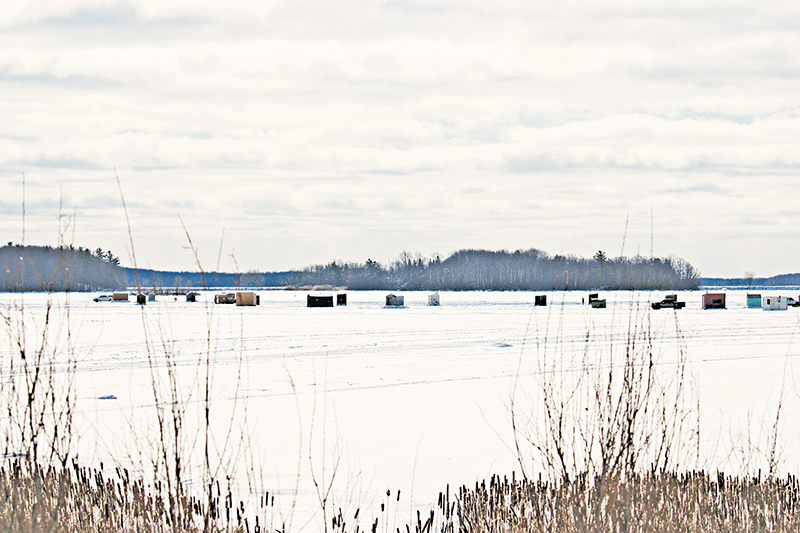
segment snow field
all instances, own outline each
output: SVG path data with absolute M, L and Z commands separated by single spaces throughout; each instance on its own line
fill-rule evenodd
M 305 308 L 305 291 L 260 291 L 262 305 L 250 308 L 213 304 L 213 293 L 203 292 L 196 304 L 163 296 L 143 307 L 128 303 L 93 303 L 89 294 L 56 294 L 50 341 L 62 360 L 69 347 L 77 361 L 77 453 L 84 464 L 124 464 L 147 476 L 158 440 L 154 378 L 163 400 L 171 398 L 170 371 L 184 416 L 184 452 L 190 459 L 189 486 L 201 491 L 205 359 L 210 358 L 212 449 L 226 471 L 234 472 L 235 489 L 241 493 L 271 491 L 284 520 L 291 518 L 295 528 L 319 526 L 319 503 L 312 479 L 329 480 L 339 460 L 332 491 L 335 504 L 368 517 L 386 497 L 386 490 L 402 490 L 393 510 L 401 523 L 411 511 L 434 505 L 438 491 L 519 469 L 514 455 L 508 408 L 515 379 L 530 391 L 541 379 L 537 358 L 543 349 L 564 357 L 565 381 L 571 356 L 585 348 L 587 330 L 597 350 L 623 345 L 632 316 L 649 322 L 658 361 L 666 373 L 673 369 L 678 347 L 685 347 L 693 393 L 700 403 L 701 455 L 699 467 L 747 471 L 763 467 L 779 398 L 783 397 L 779 437 L 782 470 L 797 472 L 800 447 L 800 400 L 796 385 L 800 310 L 767 312 L 745 308 L 745 292 L 729 291 L 727 310 L 701 310 L 699 292 L 679 293 L 687 309 L 650 311 L 648 302 L 662 299 L 663 293 L 606 292 L 608 309 L 592 309 L 580 304 L 585 292 L 547 293 L 549 307 L 533 307 L 533 292 L 442 292 L 440 307 L 428 307 L 426 292 L 404 292 L 406 308 L 383 308 L 385 291 L 349 292 L 347 307 Z M 35 340 L 48 297 L 44 294 L 0 295 L 4 312 L 24 302 L 29 343 Z M 172 409 L 169 401 L 158 404 L 163 413 Z

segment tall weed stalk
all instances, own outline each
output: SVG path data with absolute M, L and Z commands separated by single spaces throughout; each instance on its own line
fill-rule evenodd
M 549 477 L 569 482 L 581 475 L 605 481 L 623 480 L 629 475 L 641 471 L 660 472 L 680 465 L 685 467 L 699 445 L 696 433 L 698 419 L 687 380 L 686 351 L 678 317 L 674 315 L 675 353 L 667 356 L 658 352 L 660 344 L 659 332 L 654 331 L 650 311 L 632 299 L 625 317 L 612 316 L 610 333 L 598 334 L 591 312 L 587 316 L 582 342 L 573 342 L 564 328 L 563 316 L 552 317 L 552 310 L 546 313 L 544 329 L 530 332 L 536 340 L 531 354 L 526 347 L 521 354 L 521 366 L 532 359 L 533 371 L 531 380 L 525 381 L 518 375 L 511 403 L 511 417 L 518 459 L 524 477 L 537 468 Z M 555 322 L 555 332 L 550 331 L 550 322 Z
M 43 316 L 34 317 L 27 311 L 25 291 L 10 295 L 5 302 L 0 303 L 0 315 L 7 344 L 0 366 L 0 397 L 3 412 L 0 421 L 0 435 L 3 441 L 3 473 L 12 472 L 30 482 L 26 491 L 10 491 L 4 495 L 5 505 L 0 506 L 0 531 L 41 531 L 43 525 L 59 520 L 59 511 L 68 491 L 63 482 L 53 486 L 48 484 L 44 467 L 66 469 L 73 442 L 74 377 L 75 359 L 72 344 L 69 308 L 69 294 L 61 303 L 53 293 L 56 278 L 66 259 L 62 252 L 53 273 L 35 271 L 41 286 L 48 289 Z M 9 277 L 18 276 L 25 280 L 26 259 L 25 246 L 25 179 L 23 174 L 22 225 L 22 243 L 19 248 L 21 271 L 7 271 Z M 59 215 L 58 249 L 64 251 L 64 237 L 69 229 L 68 218 Z M 9 279 L 8 287 L 17 287 L 14 279 Z M 57 505 L 45 505 L 46 500 L 54 500 Z

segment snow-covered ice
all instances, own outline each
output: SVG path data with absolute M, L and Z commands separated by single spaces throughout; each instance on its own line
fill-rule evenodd
M 533 307 L 534 292 L 441 292 L 441 306 L 428 306 L 426 292 L 404 292 L 405 308 L 384 308 L 386 291 L 349 292 L 346 307 L 306 308 L 304 291 L 262 290 L 260 307 L 213 305 L 213 293 L 202 292 L 196 304 L 164 295 L 142 307 L 129 302 L 92 302 L 93 294 L 56 294 L 52 338 L 64 351 L 69 344 L 77 362 L 77 449 L 84 464 L 113 461 L 146 469 L 156 439 L 153 373 L 161 380 L 173 369 L 181 402 L 187 405 L 185 431 L 188 436 L 200 435 L 206 356 L 211 360 L 211 411 L 214 447 L 222 450 L 228 437 L 226 468 L 237 471 L 237 490 L 270 490 L 286 514 L 296 499 L 295 528 L 307 524 L 316 529 L 318 503 L 310 471 L 329 480 L 336 458 L 341 459 L 332 492 L 339 507 L 376 506 L 388 490 L 402 490 L 402 513 L 434 505 L 439 491 L 518 469 L 512 443 L 508 408 L 515 375 L 534 375 L 535 342 L 557 338 L 564 347 L 581 345 L 590 329 L 601 344 L 618 340 L 635 308 L 647 313 L 648 302 L 661 300 L 664 293 L 605 292 L 608 309 L 593 309 L 580 303 L 586 292 L 547 293 L 548 307 Z M 685 343 L 693 386 L 701 410 L 702 467 L 735 470 L 749 451 L 755 454 L 748 468 L 762 461 L 764 439 L 774 422 L 779 398 L 783 397 L 779 445 L 782 469 L 797 473 L 800 454 L 800 402 L 796 382 L 800 309 L 770 312 L 745 308 L 745 291 L 728 291 L 727 310 L 701 310 L 701 292 L 678 293 L 686 309 L 653 311 L 650 318 L 661 363 L 668 369 L 680 342 Z M 47 294 L 1 294 L 4 311 L 24 301 L 29 340 L 41 326 Z M 189 437 L 186 444 L 195 461 L 190 477 L 198 482 L 200 441 Z M 797 298 L 792 291 L 772 291 Z M 676 316 L 683 339 L 676 332 Z

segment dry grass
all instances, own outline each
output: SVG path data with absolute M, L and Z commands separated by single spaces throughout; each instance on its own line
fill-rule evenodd
M 329 531 L 481 532 L 559 533 L 586 532 L 624 532 L 628 533 L 671 532 L 726 533 L 795 532 L 800 530 L 800 484 L 793 475 L 786 478 L 728 477 L 721 472 L 712 475 L 699 471 L 679 474 L 671 472 L 630 476 L 623 480 L 587 479 L 584 475 L 568 482 L 560 479 L 555 482 L 493 478 L 488 482 L 476 483 L 474 488 L 461 487 L 452 501 L 448 493 L 441 494 L 436 509 L 418 514 L 399 528 L 395 524 L 398 518 L 381 515 L 362 529 L 357 511 L 349 520 L 340 510 L 330 518 Z M 236 501 L 230 492 L 220 492 L 217 485 L 211 509 L 204 508 L 204 500 L 187 497 L 181 502 L 169 502 L 160 497 L 158 488 L 130 478 L 127 472 L 119 469 L 113 478 L 105 478 L 100 470 L 79 467 L 76 463 L 64 468 L 40 468 L 32 472 L 21 461 L 10 461 L 0 469 L 0 532 L 38 531 L 57 533 L 75 532 L 98 533 L 126 531 L 169 532 L 196 532 L 204 530 L 204 521 L 211 517 L 211 525 L 206 532 L 282 531 L 273 525 L 246 519 L 244 505 Z M 168 509 L 176 504 L 190 511 L 179 521 L 172 519 Z M 270 507 L 270 497 L 262 498 L 262 506 Z
M 188 388 L 177 374 L 171 340 L 160 324 L 149 325 L 142 307 L 142 321 L 146 332 L 143 344 L 151 372 L 158 436 L 144 455 L 152 458 L 152 474 L 131 476 L 128 470 L 114 466 L 109 470 L 83 467 L 76 461 L 74 415 L 77 406 L 73 382 L 78 360 L 73 348 L 69 293 L 63 301 L 50 291 L 41 317 L 27 309 L 25 293 L 18 293 L 0 306 L 4 340 L 9 348 L 0 355 L 0 438 L 4 441 L 0 466 L 0 531 L 9 533 L 138 531 L 163 532 L 275 531 L 285 528 L 273 525 L 273 500 L 263 494 L 260 509 L 251 508 L 246 511 L 244 502 L 234 498 L 224 458 L 237 454 L 236 437 L 229 428 L 227 434 L 218 436 L 221 450 L 211 449 L 209 419 L 212 384 L 212 316 L 208 316 L 208 338 L 204 357 L 197 361 L 195 376 L 189 376 Z M 193 394 L 203 397 L 204 423 L 199 435 L 186 433 L 186 407 Z M 202 487 L 199 494 L 187 491 L 190 459 L 199 439 L 203 448 Z M 59 245 L 63 244 L 68 225 L 61 217 L 64 226 L 59 228 Z M 36 272 L 44 281 L 57 273 Z
M 582 476 L 570 481 L 549 482 L 492 478 L 488 485 L 481 483 L 473 489 L 461 488 L 457 509 L 459 530 L 467 532 L 619 532 L 634 533 L 667 532 L 728 533 L 795 532 L 800 530 L 800 485 L 794 476 L 783 479 L 772 478 L 726 477 L 722 472 L 712 476 L 703 472 L 634 474 L 618 480 L 588 479 Z
M 215 532 L 266 531 L 256 517 L 254 521 L 247 519 L 243 502 L 235 500 L 230 490 L 221 491 L 218 483 L 213 487 L 211 505 L 207 506 L 205 499 L 183 496 L 180 501 L 170 501 L 160 486 L 163 481 L 156 481 L 154 486 L 145 484 L 141 479 L 131 479 L 127 470 L 116 468 L 114 477 L 105 477 L 101 470 L 81 467 L 75 462 L 63 467 L 35 467 L 32 471 L 27 460 L 16 459 L 0 467 L 0 531 L 6 532 L 99 533 L 127 531 L 136 532 L 170 532 L 174 533 L 206 531 Z M 270 508 L 272 503 L 268 494 L 260 500 L 263 508 Z M 170 510 L 177 508 L 184 510 L 179 516 Z M 275 530 L 269 523 L 270 532 Z

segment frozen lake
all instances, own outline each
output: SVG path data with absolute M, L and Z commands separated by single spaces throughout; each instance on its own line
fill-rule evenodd
M 287 520 L 294 501 L 293 528 L 319 528 L 318 503 L 312 476 L 327 482 L 339 460 L 332 491 L 337 508 L 374 508 L 386 499 L 386 490 L 402 490 L 398 513 L 403 520 L 411 509 L 434 506 L 439 491 L 519 469 L 513 449 L 508 408 L 516 375 L 531 388 L 537 377 L 537 341 L 567 352 L 581 350 L 589 330 L 597 347 L 623 342 L 632 315 L 648 316 L 660 367 L 669 372 L 679 344 L 685 345 L 692 388 L 700 405 L 701 455 L 699 466 L 734 471 L 762 467 L 779 400 L 783 398 L 779 442 L 781 470 L 797 473 L 800 456 L 800 398 L 796 384 L 800 309 L 770 312 L 746 308 L 745 291 L 727 291 L 727 310 L 701 310 L 701 292 L 678 293 L 688 306 L 681 311 L 650 311 L 648 302 L 661 300 L 664 293 L 604 292 L 608 309 L 593 309 L 580 303 L 586 292 L 547 293 L 548 307 L 533 307 L 533 292 L 441 292 L 441 307 L 427 306 L 427 292 L 404 292 L 405 308 L 384 308 L 385 292 L 347 292 L 347 305 L 334 308 L 306 308 L 306 291 L 260 291 L 261 306 L 213 305 L 213 293 L 201 292 L 196 304 L 164 295 L 142 307 L 126 301 L 94 303 L 90 294 L 55 295 L 51 341 L 64 354 L 69 346 L 77 363 L 77 450 L 84 465 L 113 461 L 147 471 L 157 439 L 153 374 L 168 392 L 168 370 L 173 374 L 181 405 L 186 407 L 183 445 L 194 460 L 189 479 L 200 489 L 201 421 L 206 358 L 210 359 L 212 446 L 223 454 L 225 470 L 235 471 L 238 491 L 269 490 Z M 30 343 L 42 324 L 47 294 L 1 294 L 3 313 L 23 302 Z M 798 297 L 791 291 L 761 291 Z M 4 357 L 8 358 L 8 342 L 3 343 Z

